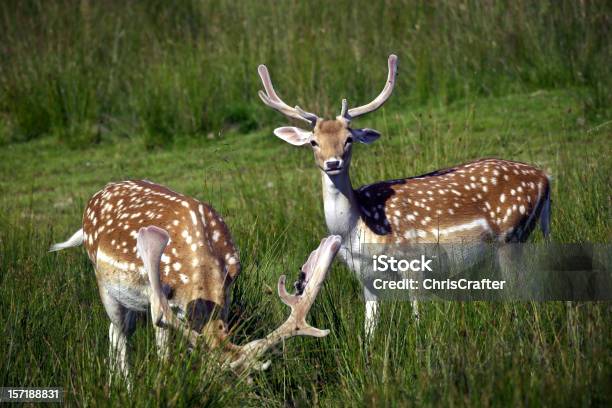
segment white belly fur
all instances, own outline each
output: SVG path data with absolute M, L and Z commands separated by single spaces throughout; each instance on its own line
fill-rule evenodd
M 348 236 L 343 240 L 339 255 L 343 261 L 347 266 L 358 278 L 362 278 L 362 273 L 361 268 L 362 262 L 368 264 L 371 262 L 374 253 L 365 253 L 362 244 L 380 244 L 380 248 L 371 248 L 381 250 L 381 255 L 385 250 L 385 246 L 383 240 L 366 228 L 361 228 L 358 224 Z M 455 271 L 465 270 L 471 267 L 482 259 L 486 253 L 487 245 L 483 240 L 477 240 L 460 243 L 451 241 L 447 242 L 440 238 L 431 237 L 431 240 L 417 238 L 413 243 L 407 242 L 401 245 L 422 244 L 440 244 L 442 248 L 448 256 L 449 266 Z
M 147 312 L 149 305 L 149 289 L 145 286 L 128 286 L 120 284 L 110 283 L 105 284 L 105 288 L 110 295 L 123 306 L 131 310 L 142 312 Z

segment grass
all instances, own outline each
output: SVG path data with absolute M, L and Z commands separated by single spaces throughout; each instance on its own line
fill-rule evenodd
M 529 92 L 544 89 L 581 87 L 579 104 L 588 122 L 599 123 L 610 115 L 612 78 L 609 73 L 612 57 L 610 37 L 612 6 L 606 1 L 448 1 L 435 4 L 425 0 L 370 1 L 364 0 L 261 1 L 195 0 L 176 2 L 149 0 L 139 2 L 75 0 L 10 0 L 0 3 L 0 144 L 30 140 L 50 135 L 60 143 L 72 147 L 82 147 L 135 134 L 144 135 L 147 147 L 171 145 L 176 135 L 189 135 L 207 144 L 207 136 L 237 128 L 243 133 L 267 126 L 277 120 L 253 95 L 260 86 L 255 67 L 262 62 L 268 64 L 282 97 L 320 115 L 337 114 L 342 96 L 355 105 L 371 99 L 384 83 L 386 56 L 396 52 L 401 62 L 395 106 L 441 106 L 467 98 Z
M 228 132 L 204 142 L 180 133 L 166 149 L 147 150 L 147 131 L 128 139 L 101 140 L 97 146 L 67 149 L 50 136 L 7 145 L 0 152 L 0 261 L 0 385 L 62 386 L 69 405 L 202 406 L 394 406 L 421 405 L 608 406 L 612 400 L 612 311 L 610 303 L 472 303 L 430 302 L 423 304 L 420 324 L 415 326 L 408 303 L 383 303 L 380 328 L 369 348 L 363 344 L 363 306 L 358 282 L 344 266 L 336 262 L 310 316 L 314 325 L 332 330 L 326 339 L 292 339 L 280 348 L 269 371 L 253 375 L 254 385 L 217 370 L 209 352 L 178 355 L 166 365 L 156 359 L 152 327 L 144 322 L 133 338 L 134 389 L 131 395 L 120 385 L 106 387 L 108 321 L 98 297 L 94 276 L 82 248 L 47 254 L 49 244 L 65 239 L 78 228 L 85 201 L 108 181 L 145 177 L 210 203 L 223 214 L 240 249 L 244 269 L 233 290 L 232 322 L 238 344 L 265 334 L 285 317 L 288 309 L 268 290 L 282 272 L 292 277 L 325 232 L 319 178 L 309 151 L 285 145 L 271 135 L 271 126 L 248 133 Z M 448 105 L 399 110 L 392 105 L 360 121 L 383 132 L 382 138 L 372 146 L 356 146 L 351 169 L 355 186 L 382 179 L 414 175 L 479 157 L 494 156 L 538 164 L 553 176 L 553 239 L 559 242 L 610 242 L 610 122 L 593 125 L 586 118 L 582 87 L 456 100 Z M 285 121 L 276 115 L 278 126 Z

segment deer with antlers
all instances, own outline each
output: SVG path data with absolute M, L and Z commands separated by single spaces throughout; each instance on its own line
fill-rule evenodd
M 317 249 L 311 253 L 296 284 L 297 292 L 293 296 L 286 292 L 284 275 L 278 279 L 278 293 L 282 301 L 291 308 L 291 314 L 286 321 L 266 337 L 238 346 L 229 341 L 227 321 L 231 285 L 239 275 L 241 269 L 237 251 L 222 217 L 210 205 L 145 180 L 136 180 L 108 184 L 89 200 L 83 218 L 82 228 L 64 243 L 52 245 L 51 252 L 83 244 L 95 270 L 100 296 L 111 323 L 109 329 L 111 363 L 128 379 L 127 339 L 134 330 L 136 315 L 149 309 L 154 323 L 158 353 L 163 359 L 169 355 L 168 328 L 179 330 L 193 347 L 201 339 L 207 347 L 220 351 L 221 365 L 243 373 L 251 369 L 266 369 L 271 363 L 259 361 L 266 351 L 285 339 L 299 335 L 323 337 L 329 332 L 312 327 L 306 321 L 306 317 L 320 289 L 332 261 L 340 246 L 340 237 L 332 236 L 323 239 Z
M 388 78 L 382 91 L 371 103 L 349 109 L 346 98 L 342 100 L 340 115 L 328 121 L 297 106 L 292 108 L 280 99 L 274 89 L 266 65 L 259 65 L 258 72 L 266 91 L 259 91 L 260 99 L 268 106 L 290 118 L 306 122 L 310 128 L 306 130 L 295 127 L 281 127 L 274 130 L 276 136 L 295 146 L 310 145 L 314 153 L 315 163 L 321 171 L 325 220 L 330 233 L 342 236 L 340 255 L 350 269 L 359 274 L 361 263 L 370 261 L 362 250 L 362 244 L 377 243 L 385 244 L 436 243 L 476 243 L 495 242 L 501 244 L 526 241 L 539 216 L 543 233 L 548 235 L 550 207 L 549 179 L 543 171 L 525 163 L 496 159 L 483 159 L 432 172 L 419 176 L 379 182 L 353 189 L 349 175 L 353 143 L 369 144 L 380 138 L 380 133 L 370 128 L 351 128 L 351 120 L 379 109 L 390 96 L 394 88 L 397 71 L 397 57 L 391 54 L 388 59 Z M 377 319 L 377 298 L 364 286 L 366 305 L 365 329 L 368 337 L 373 333 Z M 413 301 L 413 311 L 418 318 L 417 303 Z

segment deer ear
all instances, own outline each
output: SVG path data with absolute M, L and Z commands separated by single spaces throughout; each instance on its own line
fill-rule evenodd
M 275 135 L 290 144 L 297 146 L 301 146 L 309 142 L 312 138 L 313 133 L 296 127 L 282 127 L 274 129 L 274 133 Z
M 366 144 L 370 144 L 377 140 L 381 135 L 378 131 L 372 129 L 366 128 L 361 129 L 351 129 L 351 134 L 360 142 Z

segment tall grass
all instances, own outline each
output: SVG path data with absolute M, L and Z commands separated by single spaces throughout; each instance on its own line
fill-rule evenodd
M 608 70 L 612 61 L 611 28 L 612 5 L 603 1 L 463 1 L 434 3 L 416 0 L 381 1 L 351 0 L 276 1 L 268 0 L 238 2 L 229 0 L 168 2 L 159 0 L 94 2 L 90 0 L 10 1 L 0 3 L 0 142 L 28 140 L 51 134 L 68 145 L 85 146 L 111 136 L 143 135 L 149 147 L 169 143 L 176 135 L 211 136 L 235 128 L 245 133 L 269 121 L 272 116 L 262 106 L 255 93 L 259 87 L 256 66 L 267 62 L 282 96 L 320 114 L 336 114 L 341 96 L 353 103 L 365 102 L 376 94 L 384 81 L 386 56 L 393 51 L 400 56 L 400 76 L 392 107 L 399 110 L 421 104 L 446 104 L 465 97 L 496 95 L 543 88 L 566 87 L 578 88 L 587 119 L 598 121 L 610 113 L 612 80 Z
M 232 340 L 239 344 L 262 336 L 287 316 L 288 310 L 271 290 L 282 272 L 295 279 L 298 269 L 326 231 L 322 206 L 320 176 L 310 151 L 282 143 L 267 131 L 210 140 L 205 144 L 192 139 L 146 153 L 139 140 L 121 140 L 79 150 L 66 149 L 47 138 L 0 148 L 0 243 L 0 386 L 61 386 L 65 391 L 68 406 L 154 406 L 269 407 L 316 406 L 328 407 L 399 406 L 610 406 L 612 369 L 612 302 L 506 302 L 423 302 L 420 323 L 414 323 L 409 303 L 382 302 L 380 326 L 368 347 L 364 342 L 364 309 L 359 282 L 343 264 L 336 260 L 308 319 L 315 326 L 332 330 L 326 339 L 294 338 L 279 346 L 269 371 L 253 374 L 254 385 L 228 372 L 219 371 L 209 350 L 188 355 L 175 350 L 169 363 L 157 360 L 152 325 L 143 321 L 133 338 L 132 368 L 134 389 L 130 394 L 122 384 L 107 388 L 108 319 L 99 298 L 94 272 L 81 247 L 48 254 L 49 244 L 65 239 L 79 227 L 86 200 L 109 180 L 145 177 L 210 203 L 225 217 L 239 250 L 244 270 L 233 286 L 231 312 Z M 537 164 L 553 176 L 552 239 L 559 242 L 608 242 L 612 213 L 609 201 L 611 165 L 609 131 L 582 126 L 579 103 L 570 92 L 553 91 L 478 100 L 439 108 L 422 108 L 403 115 L 383 111 L 369 117 L 370 124 L 384 134 L 373 146 L 356 145 L 350 173 L 356 186 L 377 180 L 415 175 L 482 156 L 498 156 Z
M 244 269 L 232 292 L 231 322 L 237 344 L 263 335 L 286 316 L 288 310 L 268 291 L 281 273 L 293 274 L 325 233 L 319 175 L 308 152 L 281 143 L 270 134 L 270 127 L 284 120 L 263 107 L 256 95 L 259 85 L 255 66 L 267 62 L 280 94 L 288 101 L 328 116 L 337 112 L 341 96 L 356 104 L 371 99 L 384 83 L 386 56 L 393 51 L 400 56 L 399 84 L 388 108 L 367 118 L 384 136 L 373 146 L 356 146 L 351 172 L 355 186 L 377 180 L 414 175 L 488 155 L 535 163 L 553 176 L 553 239 L 560 242 L 608 242 L 611 235 L 609 120 L 612 88 L 609 2 L 570 1 L 460 2 L 396 1 L 181 1 L 6 1 L 0 2 L 0 144 L 0 241 L 0 386 L 63 386 L 69 405 L 192 406 L 311 406 L 510 405 L 609 406 L 612 399 L 611 303 L 425 303 L 420 324 L 413 322 L 409 304 L 386 302 L 381 306 L 381 324 L 371 344 L 365 347 L 362 328 L 364 308 L 357 280 L 337 261 L 309 317 L 314 325 L 332 330 L 326 339 L 293 339 L 280 347 L 270 371 L 253 375 L 254 385 L 216 368 L 210 354 L 179 352 L 168 364 L 157 360 L 151 326 L 136 331 L 132 358 L 134 390 L 106 386 L 107 321 L 90 264 L 80 248 L 47 254 L 49 243 L 63 239 L 78 228 L 86 200 L 109 180 L 148 178 L 210 203 L 225 216 L 239 249 Z M 140 136 L 149 147 L 172 144 L 166 148 L 143 152 Z

